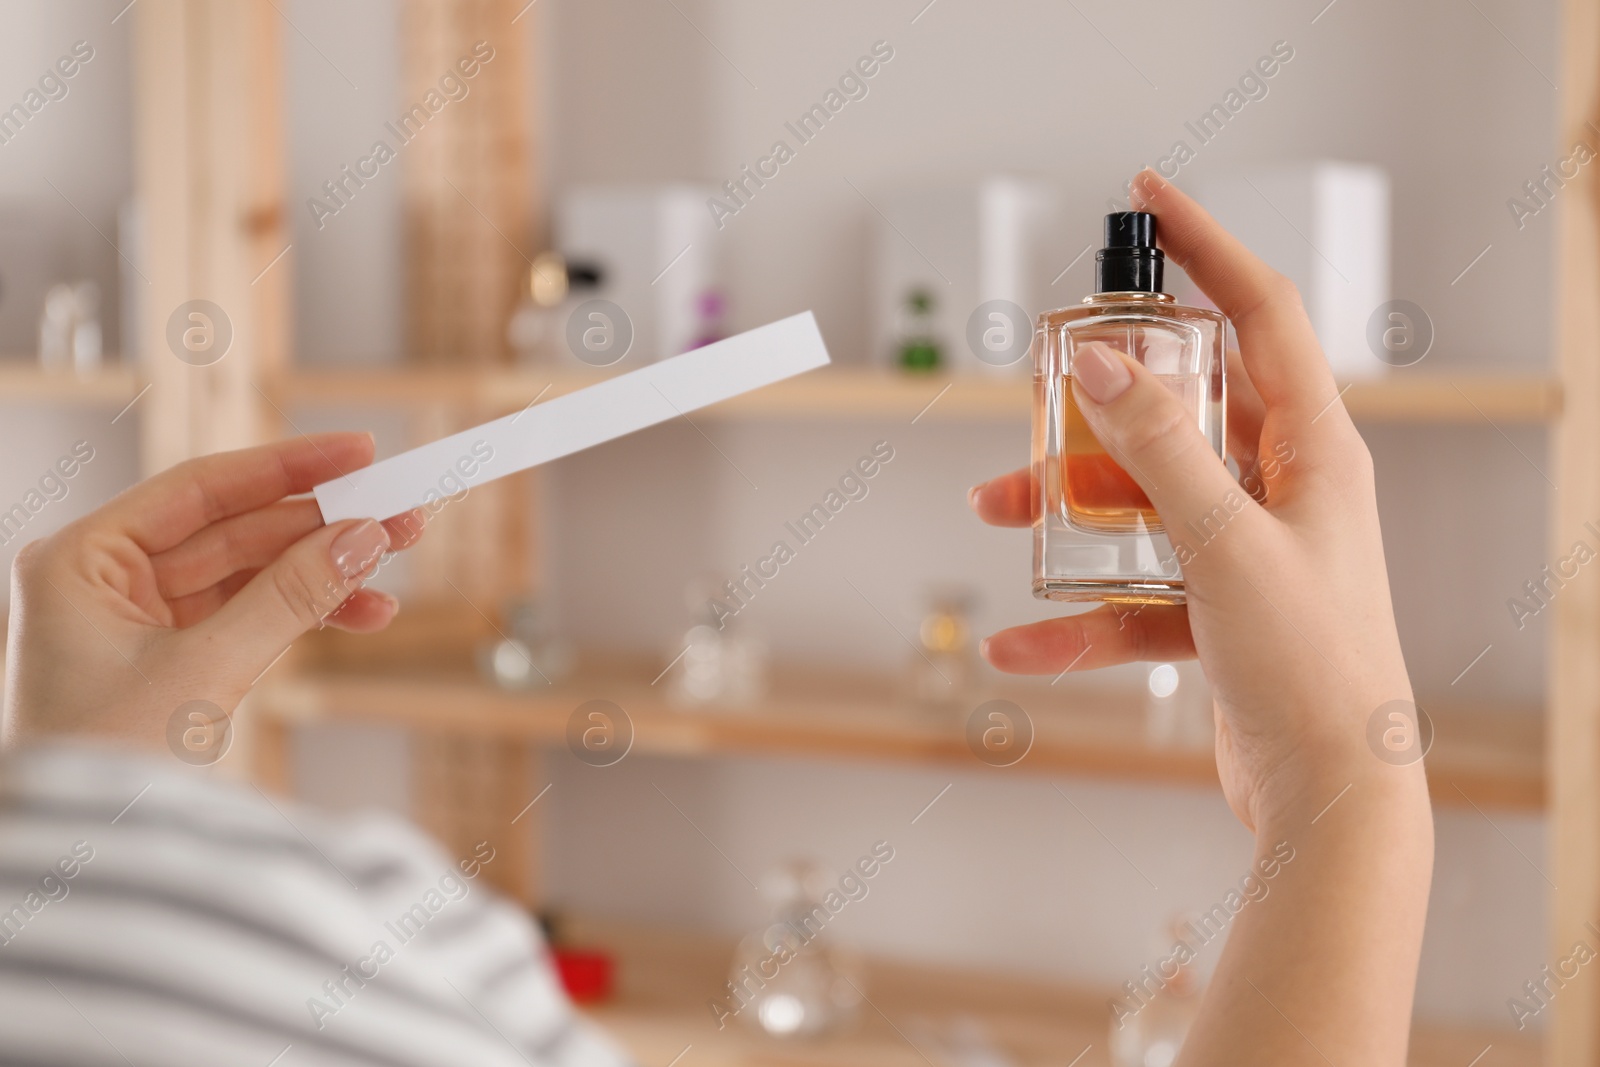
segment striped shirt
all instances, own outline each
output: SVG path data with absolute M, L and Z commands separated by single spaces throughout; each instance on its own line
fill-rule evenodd
M 54 742 L 4 755 L 0 763 L 0 1063 L 10 1067 L 187 1067 L 444 1067 L 623 1067 L 628 1058 L 574 1012 L 557 979 L 537 930 L 522 910 L 494 895 L 479 874 L 493 856 L 492 842 L 454 860 L 405 821 L 384 815 L 333 818 L 269 798 L 256 788 L 190 770 L 171 759 Z

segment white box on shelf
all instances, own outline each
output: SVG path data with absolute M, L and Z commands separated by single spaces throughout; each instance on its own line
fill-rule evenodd
M 580 187 L 562 196 L 556 217 L 557 245 L 570 263 L 598 266 L 602 276 L 600 286 L 589 295 L 614 302 L 628 314 L 634 329 L 633 358 L 651 361 L 683 353 L 702 333 L 701 303 L 706 294 L 719 289 L 713 226 L 705 205 L 712 191 L 688 184 L 647 187 Z
M 1051 246 L 1050 225 L 1056 217 L 1057 197 L 1049 185 L 1024 179 L 993 177 L 963 186 L 903 190 L 877 199 L 886 218 L 874 215 L 876 260 L 873 324 L 873 359 L 892 364 L 907 326 L 906 306 L 913 291 L 926 290 L 935 303 L 926 323 L 940 347 L 946 369 L 959 373 L 995 373 L 1022 376 L 1032 373 L 1026 356 L 1002 367 L 977 357 L 968 341 L 969 319 L 985 301 L 1006 300 L 1025 312 L 1023 346 L 1031 334 L 1031 320 L 1047 307 L 1049 278 L 1044 254 Z M 1011 325 L 985 316 L 982 327 L 1010 332 Z
M 1384 168 L 1369 165 L 1319 161 L 1242 172 L 1193 182 L 1187 188 L 1233 235 L 1298 286 L 1313 325 L 1335 375 L 1346 380 L 1381 376 L 1390 366 L 1373 351 L 1368 339 L 1368 324 L 1375 312 L 1394 297 L 1390 287 L 1390 180 Z M 1186 303 L 1198 299 L 1192 291 L 1179 295 Z

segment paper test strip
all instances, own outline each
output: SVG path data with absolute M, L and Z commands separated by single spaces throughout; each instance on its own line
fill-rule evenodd
M 571 454 L 827 364 L 829 356 L 812 313 L 808 311 L 609 379 L 392 457 L 315 487 L 314 494 L 326 523 L 353 518 L 388 518 L 499 478 Z

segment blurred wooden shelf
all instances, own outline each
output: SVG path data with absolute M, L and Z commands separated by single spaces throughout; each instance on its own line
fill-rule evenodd
M 937 421 L 970 420 L 1027 420 L 1031 413 L 1031 383 L 1014 377 L 918 376 L 885 370 L 835 366 L 715 405 L 708 413 L 726 417 L 819 418 L 882 417 Z M 440 368 L 387 369 L 295 372 L 272 381 L 272 392 L 295 405 L 320 407 L 453 408 L 489 416 L 517 411 L 537 399 L 550 399 L 603 380 L 602 374 L 511 369 L 490 371 Z M 1407 375 L 1403 372 L 1383 381 L 1351 383 L 1343 399 L 1356 419 L 1370 422 L 1535 424 L 1553 422 L 1562 411 L 1563 389 L 1558 381 L 1533 377 Z M 103 406 L 128 404 L 143 388 L 141 375 L 131 366 L 113 363 L 88 375 L 43 370 L 31 358 L 0 358 L 0 403 L 28 402 Z
M 696 1067 L 839 1067 L 869 1064 L 885 1067 L 924 1067 L 954 1063 L 935 1046 L 953 1023 L 972 1027 L 1016 1067 L 1109 1067 L 1110 990 L 1092 990 L 1043 979 L 869 958 L 864 961 L 861 988 L 867 999 L 856 1025 L 846 1033 L 820 1040 L 786 1041 L 769 1037 L 735 1019 L 719 1031 L 707 1003 L 724 991 L 734 946 L 730 940 L 674 929 L 578 918 L 560 923 L 571 943 L 609 948 L 618 961 L 616 997 L 588 1011 L 592 1018 L 626 1045 L 638 1063 L 669 1064 L 691 1045 Z M 1539 1063 L 1540 1043 L 1530 1036 L 1501 1030 L 1470 1030 L 1418 1024 L 1412 1031 L 1411 1067 L 1532 1067 Z
M 30 357 L 0 357 L 0 403 L 73 404 L 91 406 L 120 406 L 132 401 L 142 387 L 138 376 L 132 367 L 113 362 L 89 375 L 69 371 L 47 371 Z
M 1217 788 L 1218 783 L 1209 714 L 1191 715 L 1185 732 L 1169 740 L 1152 735 L 1136 695 L 1121 691 L 1035 687 L 996 688 L 942 714 L 906 705 L 886 678 L 799 672 L 774 675 L 774 694 L 750 708 L 713 709 L 675 706 L 666 692 L 668 681 L 651 686 L 652 672 L 590 672 L 559 685 L 512 693 L 492 687 L 467 672 L 306 673 L 263 684 L 257 693 L 255 709 L 280 727 L 323 721 L 361 721 L 417 731 L 512 739 L 553 747 L 567 744 L 568 720 L 581 703 L 599 698 L 622 708 L 632 723 L 634 752 L 695 757 L 720 755 L 857 760 L 992 771 L 967 745 L 965 715 L 980 699 L 1005 698 L 1024 708 L 1035 729 L 1032 747 L 1007 773 L 1077 775 L 1146 783 Z M 1438 805 L 1539 811 L 1545 804 L 1542 723 L 1534 712 L 1499 709 L 1437 709 L 1424 704 L 1435 722 L 1436 740 L 1428 759 L 1431 792 Z
M 936 420 L 1029 419 L 1031 411 L 1031 383 L 1023 377 L 919 376 L 882 369 L 833 366 L 724 402 L 709 411 L 726 416 L 765 416 L 782 418 L 883 417 Z M 300 371 L 279 382 L 278 389 L 291 403 L 310 406 L 455 407 L 489 414 L 517 411 L 542 395 L 548 400 L 601 380 L 602 375 L 520 369 L 488 371 L 434 369 L 362 371 Z M 1548 378 L 1500 376 L 1434 376 L 1400 371 L 1382 381 L 1351 383 L 1343 399 L 1357 420 L 1381 422 L 1450 423 L 1543 423 L 1555 421 L 1563 407 L 1561 383 Z

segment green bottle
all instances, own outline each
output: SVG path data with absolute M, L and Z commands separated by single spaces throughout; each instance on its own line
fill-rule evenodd
M 930 372 L 938 369 L 942 361 L 941 350 L 932 330 L 932 314 L 935 307 L 934 297 L 928 290 L 918 287 L 908 292 L 906 300 L 906 319 L 899 350 L 899 363 L 905 369 L 918 372 Z

